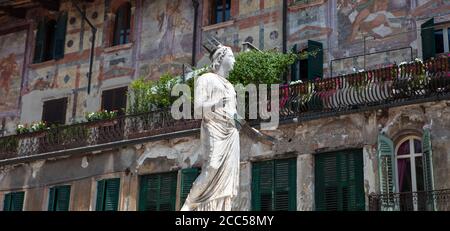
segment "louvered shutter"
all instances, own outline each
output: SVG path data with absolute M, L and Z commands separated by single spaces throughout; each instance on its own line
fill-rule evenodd
M 192 168 L 190 169 L 183 169 L 181 172 L 181 183 L 180 198 L 180 202 L 181 208 L 184 204 L 185 200 L 186 200 L 188 195 L 190 192 L 192 185 L 198 176 L 200 172 L 200 169 L 196 168 Z
M 289 159 L 287 160 L 276 160 L 274 166 L 274 211 L 296 211 L 296 159 Z
M 157 211 L 175 211 L 176 194 L 177 176 L 176 174 L 171 173 L 169 174 L 161 174 L 160 192 L 159 205 L 159 210 Z
M 383 210 L 396 210 L 395 205 L 395 199 L 393 193 L 396 193 L 397 181 L 395 167 L 394 145 L 392 140 L 385 136 L 380 134 L 378 138 L 378 166 L 379 170 L 380 190 L 381 194 L 383 194 L 381 204 Z
M 56 201 L 55 211 L 69 211 L 70 195 L 71 186 L 61 186 L 56 188 L 56 198 L 55 203 Z
M 48 211 L 55 211 L 55 200 L 56 196 L 55 194 L 56 188 L 52 187 L 54 188 L 50 188 L 49 193 L 48 207 Z
M 4 199 L 3 211 L 11 211 L 12 197 L 13 196 L 9 193 L 10 194 L 5 194 Z
M 252 190 L 253 191 L 252 196 L 252 202 L 253 200 L 252 206 L 253 210 L 258 211 L 269 211 L 273 210 L 273 194 L 274 186 L 273 188 L 274 168 L 274 161 L 265 161 L 267 162 L 254 163 L 253 171 L 252 184 L 253 185 Z
M 10 211 L 22 211 L 23 209 L 24 196 L 24 192 L 15 192 L 17 193 L 12 193 L 11 196 L 12 197 L 11 200 Z
M 53 52 L 53 58 L 57 60 L 62 58 L 64 57 L 65 45 L 66 32 L 67 24 L 67 20 L 68 16 L 67 12 L 63 12 L 58 18 L 58 20 L 56 24 L 54 40 L 53 45 L 54 43 Z
M 300 62 L 299 59 L 296 59 L 294 63 L 292 64 L 291 69 L 291 81 L 298 81 L 300 79 L 299 66 Z M 295 44 L 292 49 L 292 51 L 294 54 L 298 54 L 298 48 L 297 44 Z
M 423 60 L 427 60 L 433 57 L 435 57 L 436 53 L 436 48 L 434 30 L 434 18 L 432 18 L 421 25 L 421 30 L 422 48 L 422 52 Z
M 43 61 L 44 60 L 45 44 L 47 33 L 46 20 L 44 19 L 38 23 L 36 38 L 35 43 L 34 63 L 39 63 Z
M 102 181 L 98 181 L 97 186 L 97 192 L 96 207 L 96 211 L 103 211 L 104 207 L 105 189 L 105 185 L 106 185 L 104 180 L 100 180 Z
M 116 211 L 118 210 L 118 206 L 120 189 L 120 178 L 115 178 L 117 179 L 109 179 L 105 181 L 106 186 L 105 187 L 104 211 Z
M 355 211 L 364 210 L 365 206 L 365 200 L 363 184 L 364 184 L 363 173 L 363 164 L 362 153 L 358 151 L 348 151 L 342 152 L 316 155 L 316 167 L 315 174 L 316 182 L 315 186 L 316 206 L 316 210 L 321 211 Z
M 308 78 L 309 80 L 313 80 L 317 78 L 323 78 L 323 47 L 322 43 L 316 41 L 308 40 Z
M 427 199 L 426 197 L 428 209 L 429 211 L 433 211 L 435 207 L 433 194 L 429 192 L 434 190 L 433 164 L 432 151 L 431 137 L 431 133 L 429 129 L 425 129 L 423 133 L 422 143 L 423 161 L 424 159 L 423 169 L 424 173 L 423 174 L 425 186 L 425 190 L 427 193 Z

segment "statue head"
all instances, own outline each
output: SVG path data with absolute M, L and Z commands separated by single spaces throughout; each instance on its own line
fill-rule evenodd
M 233 68 L 235 62 L 235 58 L 233 53 L 230 47 L 222 46 L 224 45 L 219 45 L 217 50 L 214 53 L 211 58 L 211 71 L 227 79 L 229 74 Z
M 203 45 L 203 46 L 210 54 L 211 65 L 210 68 L 212 72 L 222 76 L 223 77 L 228 78 L 228 76 L 233 67 L 235 60 L 233 53 L 230 47 L 225 46 L 220 43 L 216 38 L 213 37 L 208 39 Z

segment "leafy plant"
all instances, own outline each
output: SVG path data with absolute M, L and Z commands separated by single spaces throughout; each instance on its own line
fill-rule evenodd
M 127 111 L 130 114 L 135 114 L 147 112 L 153 110 L 153 109 L 169 107 L 177 98 L 171 96 L 171 91 L 174 86 L 178 83 L 178 79 L 174 76 L 168 73 L 167 74 L 162 75 L 158 81 L 147 81 L 142 78 L 136 80 L 131 83 L 128 98 L 129 104 Z
M 19 134 L 23 134 L 35 132 L 38 132 L 50 129 L 48 125 L 44 122 L 43 121 L 39 121 L 34 123 L 29 126 L 27 124 L 23 125 L 24 124 L 19 124 L 16 129 L 16 133 Z
M 88 113 L 87 113 L 85 117 L 88 122 L 98 121 L 103 120 L 110 120 L 115 118 L 118 116 L 118 112 L 116 111 L 111 111 L 103 110 L 103 111 Z
M 250 51 L 241 53 L 236 57 L 236 61 L 233 69 L 230 74 L 229 79 L 231 83 L 236 84 L 240 83 L 244 85 L 247 85 L 251 83 L 256 84 L 273 84 L 280 83 L 281 77 L 287 71 L 289 66 L 294 63 L 297 57 L 295 54 L 291 53 L 285 54 L 273 51 Z

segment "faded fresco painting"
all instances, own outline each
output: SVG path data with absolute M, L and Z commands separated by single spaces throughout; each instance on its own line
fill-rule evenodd
M 410 1 L 406 0 L 391 1 L 387 0 L 360 0 L 356 1 L 352 0 L 338 0 L 339 23 L 340 27 L 339 32 L 339 44 L 349 44 L 358 40 L 363 39 L 363 36 L 370 36 L 380 40 L 402 32 L 407 28 L 411 21 L 407 19 L 410 8 Z
M 0 111 L 4 112 L 16 110 L 18 109 L 21 89 L 22 70 L 24 61 L 24 56 L 26 40 L 26 31 L 21 31 L 0 36 Z
M 160 58 L 163 63 L 174 61 L 179 58 L 185 56 L 190 55 L 192 47 L 192 35 L 193 23 L 192 19 L 194 18 L 192 11 L 184 10 L 192 8 L 192 4 L 191 1 L 173 0 L 175 1 L 145 1 L 144 3 L 142 33 L 142 49 L 141 53 L 144 59 L 149 59 Z

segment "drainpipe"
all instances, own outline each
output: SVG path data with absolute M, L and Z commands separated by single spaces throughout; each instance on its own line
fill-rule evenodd
M 282 18 L 282 24 L 283 22 L 282 30 L 283 38 L 282 45 L 283 53 L 287 53 L 287 35 L 288 17 L 287 13 L 288 5 L 288 0 L 283 0 Z
M 282 41 L 282 49 L 283 53 L 287 54 L 287 45 L 288 27 L 287 29 L 288 23 L 288 17 L 287 13 L 288 9 L 288 0 L 283 0 L 282 13 L 282 32 L 283 36 Z M 286 84 L 288 81 L 288 77 L 286 73 L 283 75 L 283 79 Z
M 93 64 L 95 56 L 95 44 L 97 29 L 90 21 L 86 16 L 86 12 L 81 9 L 75 2 L 74 0 L 71 0 L 73 4 L 81 15 L 84 21 L 86 21 L 91 28 L 92 34 L 91 48 L 90 55 L 90 59 L 89 70 L 87 74 L 88 80 L 88 85 L 87 92 L 89 96 L 91 90 L 92 74 Z
M 192 59 L 191 63 L 192 67 L 194 67 L 196 66 L 196 62 L 197 44 L 197 35 L 198 19 L 198 15 L 199 1 L 197 0 L 192 0 L 193 5 L 194 9 L 194 21 L 193 38 L 192 55 Z

